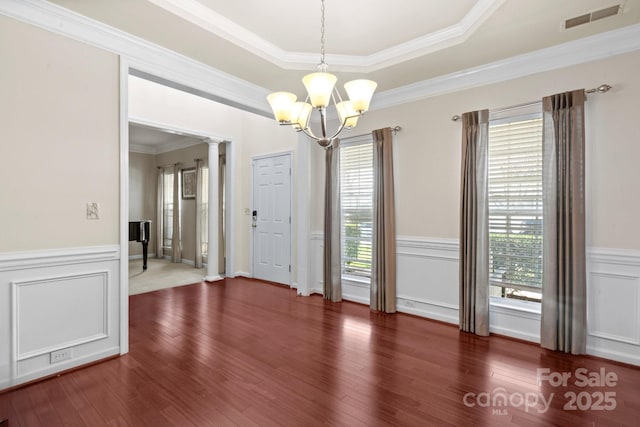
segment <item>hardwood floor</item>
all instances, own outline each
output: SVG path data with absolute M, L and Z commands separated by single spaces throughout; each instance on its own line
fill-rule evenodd
M 298 297 L 292 290 L 247 279 L 228 279 L 210 284 L 202 283 L 133 296 L 130 300 L 130 354 L 0 395 L 0 419 L 9 418 L 9 426 L 224 426 L 228 425 L 343 426 L 482 426 L 518 425 L 523 426 L 637 426 L 640 419 L 640 369 L 593 358 L 564 355 L 501 337 L 482 338 L 458 332 L 457 327 L 402 314 L 388 315 L 372 313 L 366 306 L 346 302 L 330 303 L 318 296 Z M 580 387 L 584 373 L 578 368 L 584 368 L 592 379 L 604 369 L 609 383 Z M 566 387 L 544 379 L 538 384 L 537 368 L 547 369 L 552 381 L 563 373 L 570 373 Z M 573 404 L 575 411 L 563 408 Z

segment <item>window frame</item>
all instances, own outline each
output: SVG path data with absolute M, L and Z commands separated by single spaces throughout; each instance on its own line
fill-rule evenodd
M 369 134 L 340 139 L 340 169 L 339 167 L 340 192 L 341 228 L 340 232 L 341 244 L 341 274 L 343 281 L 359 286 L 369 287 L 371 280 L 371 265 L 372 259 L 369 260 L 370 269 L 367 274 L 351 274 L 345 271 L 345 250 L 346 246 L 345 225 L 345 208 L 344 203 L 345 199 L 344 194 L 343 171 L 344 149 L 352 147 L 368 145 L 371 151 L 371 196 L 370 203 L 371 207 L 370 214 L 371 221 L 368 241 L 371 252 L 373 241 L 373 174 L 373 137 Z M 360 239 L 360 241 L 368 239 Z
M 492 302 L 501 301 L 497 304 L 512 304 L 539 305 L 542 298 L 542 284 L 538 287 L 496 280 L 490 277 L 489 281 L 491 300 Z M 526 105 L 490 112 L 489 129 L 494 126 L 527 121 L 535 119 L 540 120 L 540 148 L 542 151 L 542 135 L 543 131 L 542 114 L 542 106 L 541 102 L 537 102 Z M 522 295 L 522 298 L 515 298 L 506 296 L 507 289 L 539 295 L 539 297 L 533 296 Z M 488 136 L 488 148 L 487 161 L 489 164 L 491 151 L 491 138 Z M 498 288 L 502 296 L 496 296 L 492 294 L 492 288 Z M 540 228 L 540 256 L 542 259 L 542 228 Z M 540 221 L 542 221 L 543 201 L 541 198 Z M 540 260 L 540 268 L 539 273 L 542 280 L 542 260 Z M 491 244 L 489 247 L 489 257 L 492 257 Z M 489 203 L 489 194 L 487 194 L 487 203 Z M 542 175 L 540 185 L 543 186 Z

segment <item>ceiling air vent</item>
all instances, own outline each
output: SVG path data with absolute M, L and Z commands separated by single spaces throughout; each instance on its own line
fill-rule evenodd
M 611 16 L 614 16 L 622 11 L 622 7 L 620 4 L 613 6 L 589 13 L 572 18 L 566 20 L 564 24 L 565 29 L 573 28 L 574 27 L 591 22 Z

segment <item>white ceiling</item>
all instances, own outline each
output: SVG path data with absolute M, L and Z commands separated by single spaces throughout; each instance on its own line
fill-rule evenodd
M 640 0 L 360 0 L 326 0 L 326 44 L 328 68 L 344 81 L 357 75 L 373 79 L 379 83 L 379 91 L 384 91 L 537 50 L 640 22 Z M 241 1 L 203 0 L 51 0 L 52 2 L 192 58 L 269 90 L 303 91 L 300 79 L 305 70 L 313 70 L 320 57 L 320 0 L 245 0 Z M 568 30 L 561 28 L 565 19 L 614 5 L 622 3 L 624 13 Z
M 176 133 L 161 129 L 130 123 L 129 126 L 129 135 L 130 151 L 149 154 L 158 154 L 203 143 L 203 140 L 193 137 L 182 135 Z
M 326 57 L 329 68 L 343 82 L 358 76 L 378 81 L 378 93 L 396 90 L 410 90 L 411 85 L 514 57 L 605 32 L 640 23 L 640 0 L 326 0 Z M 287 90 L 303 96 L 304 89 L 300 80 L 305 73 L 313 70 L 320 59 L 320 0 L 49 0 L 53 3 L 186 56 L 270 91 Z M 563 28 L 564 20 L 621 3 L 622 13 L 567 30 Z

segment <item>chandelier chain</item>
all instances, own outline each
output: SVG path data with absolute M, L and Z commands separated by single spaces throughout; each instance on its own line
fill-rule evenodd
M 321 0 L 321 60 L 320 64 L 323 65 L 325 64 L 325 7 L 324 0 Z

